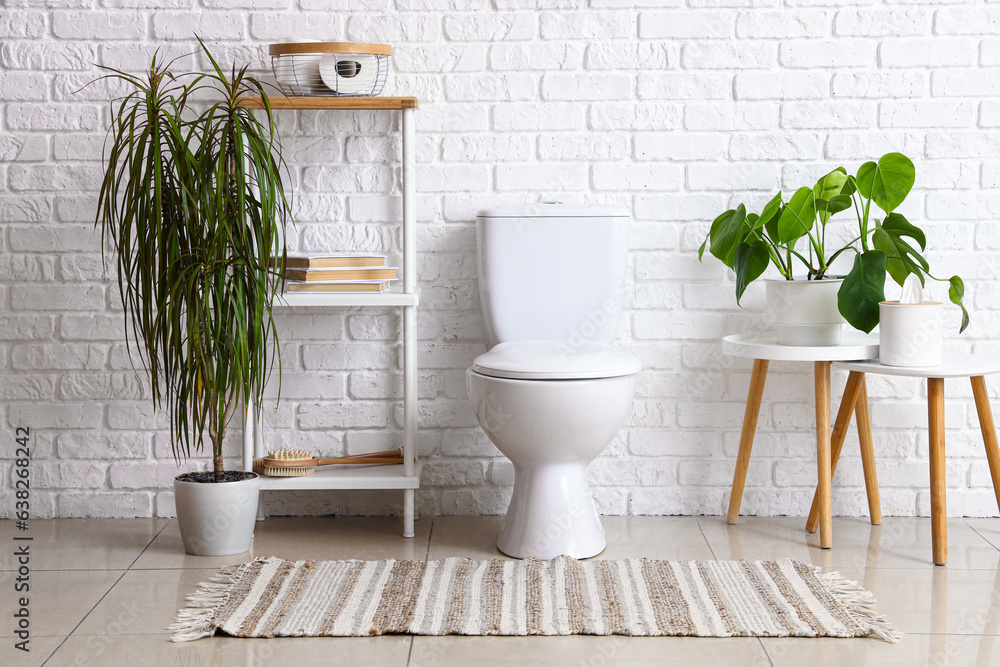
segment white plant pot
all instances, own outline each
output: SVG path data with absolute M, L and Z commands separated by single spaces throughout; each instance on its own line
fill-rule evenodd
M 802 280 L 765 279 L 766 299 L 765 321 L 776 326 L 777 344 L 799 346 L 830 346 L 841 344 L 843 325 L 847 322 L 839 312 L 837 296 L 844 279 Z
M 174 479 L 175 503 L 179 527 L 186 552 L 193 555 L 220 556 L 244 553 L 251 547 L 259 500 L 260 480 L 256 474 L 250 473 L 254 477 L 240 481 L 216 483 L 202 483 L 182 480 L 183 475 Z
M 943 330 L 942 326 L 943 304 L 939 302 L 903 303 L 896 301 L 880 302 L 880 360 L 882 364 L 890 366 L 905 366 L 924 367 L 941 365 L 943 358 Z

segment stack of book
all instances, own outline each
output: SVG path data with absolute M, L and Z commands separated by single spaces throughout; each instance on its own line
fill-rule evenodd
M 398 280 L 398 268 L 385 266 L 385 256 L 363 255 L 342 255 L 304 256 L 290 255 L 286 257 L 285 280 L 285 291 L 290 292 L 315 292 L 338 293 L 361 292 L 378 293 L 388 291 L 390 281 Z

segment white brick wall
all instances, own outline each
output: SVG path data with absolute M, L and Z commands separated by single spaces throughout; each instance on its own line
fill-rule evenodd
M 603 512 L 640 514 L 721 513 L 727 502 L 750 363 L 720 355 L 719 336 L 760 327 L 761 290 L 751 287 L 740 310 L 733 303 L 733 278 L 715 261 L 699 264 L 695 254 L 710 219 L 738 198 L 762 204 L 775 189 L 803 185 L 838 163 L 855 170 L 862 159 L 899 149 L 915 159 L 919 181 L 905 213 L 926 226 L 936 271 L 963 273 L 973 308 L 973 326 L 948 342 L 954 349 L 1000 353 L 1000 231 L 1000 6 L 988 2 L 829 0 L 369 0 L 11 0 L 0 12 L 0 413 L 7 448 L 18 425 L 33 428 L 35 509 L 42 516 L 171 516 L 170 479 L 176 474 L 163 417 L 152 412 L 147 385 L 131 372 L 115 286 L 105 270 L 92 224 L 110 92 L 101 84 L 82 87 L 100 73 L 96 65 L 141 69 L 158 46 L 175 55 L 193 51 L 192 31 L 198 31 L 224 60 L 247 57 L 268 78 L 265 44 L 287 38 L 392 42 L 395 50 L 387 94 L 417 94 L 420 278 L 420 451 L 426 462 L 421 513 L 499 513 L 509 498 L 513 470 L 480 430 L 466 398 L 464 369 L 486 346 L 476 283 L 474 216 L 478 207 L 547 197 L 624 205 L 633 213 L 631 272 L 621 344 L 643 360 L 633 413 L 591 474 Z M 398 445 L 401 418 L 399 320 L 395 311 L 333 311 L 286 313 L 280 324 L 285 374 L 282 406 L 265 414 L 270 443 L 303 445 L 329 455 Z M 299 250 L 386 250 L 399 260 L 398 123 L 389 113 L 280 113 L 298 223 L 289 244 Z M 768 383 L 744 506 L 752 514 L 803 514 L 809 506 L 814 471 L 810 372 L 804 365 L 774 363 Z M 924 390 L 916 380 L 870 378 L 883 507 L 888 514 L 928 513 Z M 967 382 L 947 382 L 948 485 L 954 514 L 997 514 Z M 398 492 L 270 494 L 266 500 L 274 513 L 384 513 L 398 511 Z M 867 511 L 853 430 L 834 484 L 835 513 Z M 11 478 L 0 478 L 0 515 L 11 511 Z M 226 448 L 229 466 L 238 466 L 239 426 Z M 835 372 L 833 393 L 838 397 L 845 377 Z M 203 456 L 181 470 L 205 465 Z

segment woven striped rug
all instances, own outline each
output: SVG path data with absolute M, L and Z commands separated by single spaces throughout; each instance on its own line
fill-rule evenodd
M 173 641 L 190 641 L 219 632 L 236 637 L 363 636 L 397 633 L 424 635 L 561 635 L 576 634 L 645 636 L 768 637 L 860 637 L 872 635 L 894 643 L 899 635 L 874 611 L 872 595 L 836 573 L 821 573 L 813 566 L 793 560 L 763 561 L 662 561 L 643 559 L 578 561 L 565 556 L 550 561 L 478 560 L 455 558 L 433 561 L 288 561 L 276 558 L 259 558 L 245 564 L 224 568 L 213 580 L 200 585 L 172 625 Z

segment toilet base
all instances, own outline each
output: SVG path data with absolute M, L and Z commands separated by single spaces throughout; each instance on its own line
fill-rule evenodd
M 513 495 L 498 538 L 497 547 L 504 554 L 516 558 L 552 559 L 564 554 L 578 559 L 589 558 L 599 554 L 606 548 L 606 538 L 590 489 L 586 465 L 574 463 L 541 465 L 523 469 L 516 466 Z

